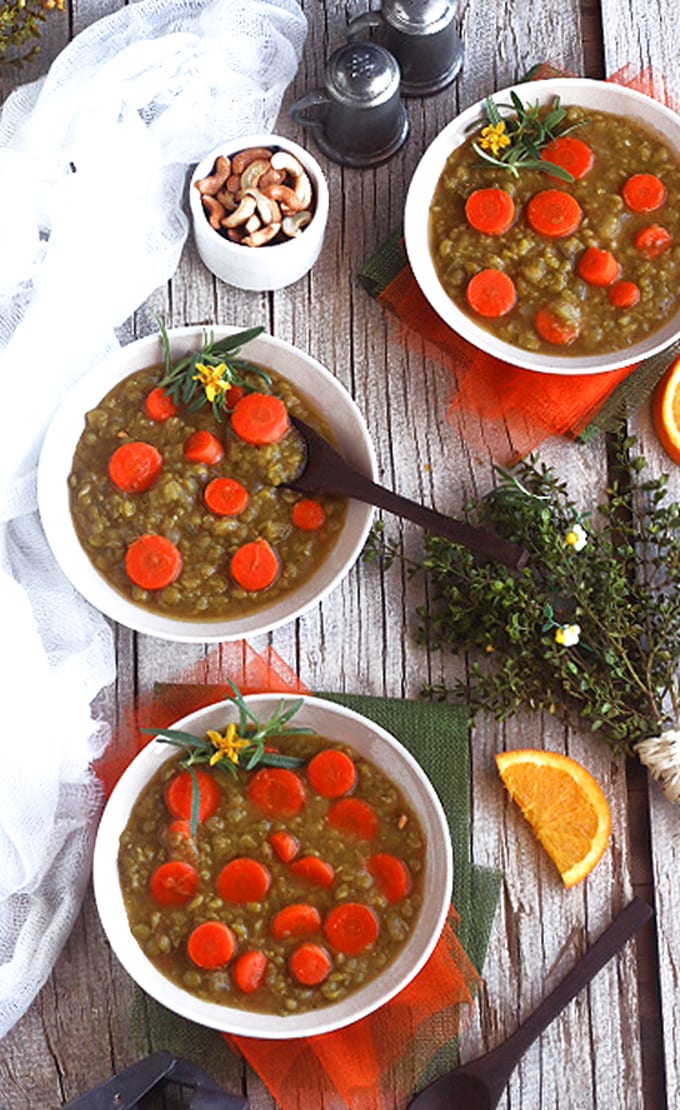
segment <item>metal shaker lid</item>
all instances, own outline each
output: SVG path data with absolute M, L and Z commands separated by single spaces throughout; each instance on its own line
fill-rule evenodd
M 395 58 L 384 48 L 374 42 L 349 42 L 334 52 L 328 60 L 326 70 L 326 85 L 329 92 L 336 100 L 357 108 L 375 105 L 388 101 L 398 89 L 400 80 L 400 70 Z
M 437 33 L 450 22 L 454 15 L 455 5 L 451 0 L 383 0 L 381 9 L 384 20 L 393 27 L 407 34 L 416 34 L 421 35 Z

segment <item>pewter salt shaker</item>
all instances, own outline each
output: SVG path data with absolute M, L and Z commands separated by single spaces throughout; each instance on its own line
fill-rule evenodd
M 381 10 L 362 14 L 349 21 L 349 40 L 356 40 L 367 32 L 397 59 L 402 73 L 401 90 L 405 96 L 425 96 L 439 91 L 454 80 L 462 65 L 463 47 L 454 22 L 457 5 L 449 0 L 382 0 Z
M 373 166 L 385 161 L 401 147 L 408 133 L 408 117 L 400 96 L 400 69 L 394 57 L 376 42 L 347 42 L 328 58 L 325 73 L 325 89 L 307 93 L 292 104 L 289 110 L 293 119 L 304 126 L 312 128 L 314 137 L 322 151 L 335 162 L 354 167 Z

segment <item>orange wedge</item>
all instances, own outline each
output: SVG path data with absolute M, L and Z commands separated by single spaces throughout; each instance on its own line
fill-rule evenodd
M 667 454 L 675 463 L 680 464 L 680 356 L 678 356 L 660 380 L 654 390 L 651 403 L 651 414 L 656 435 Z
M 610 810 L 602 790 L 589 772 L 574 760 L 564 755 L 542 750 L 516 750 L 496 755 L 496 761 L 501 778 L 511 797 L 531 826 L 533 831 L 557 867 L 566 887 L 571 887 L 584 879 L 599 861 L 607 845 L 611 830 Z

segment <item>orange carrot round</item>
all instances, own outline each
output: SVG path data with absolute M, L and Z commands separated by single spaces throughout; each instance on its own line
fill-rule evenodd
M 411 889 L 411 877 L 407 866 L 403 860 L 388 853 L 377 853 L 369 858 L 367 862 L 368 871 L 373 876 L 380 891 L 389 902 L 397 902 L 403 900 Z
M 152 897 L 159 905 L 168 906 L 182 905 L 189 901 L 195 894 L 199 885 L 199 877 L 197 871 L 189 863 L 179 860 L 170 860 L 160 865 L 152 874 L 149 881 L 149 890 Z
M 189 771 L 182 770 L 168 782 L 164 792 L 164 801 L 167 808 L 173 817 L 190 822 L 193 794 L 193 780 Z M 221 792 L 217 783 L 210 773 L 195 768 L 194 772 L 197 781 L 199 794 L 198 819 L 199 823 L 205 821 L 216 812 L 221 796 Z
M 515 204 L 513 199 L 505 189 L 492 187 L 475 190 L 467 199 L 465 206 L 466 219 L 472 228 L 484 234 L 491 235 L 501 235 L 510 228 L 515 218 Z
M 591 169 L 594 163 L 594 154 L 591 148 L 582 140 L 569 136 L 563 136 L 555 139 L 540 151 L 540 158 L 567 171 L 575 179 L 579 179 L 585 176 Z
M 324 948 L 311 942 L 304 942 L 291 953 L 289 960 L 289 969 L 294 978 L 304 986 L 316 986 L 325 980 L 330 972 L 332 965 L 330 957 Z
M 614 307 L 625 308 L 631 308 L 639 302 L 641 294 L 638 285 L 630 281 L 618 281 L 609 287 L 607 295 L 610 302 Z
M 182 557 L 177 547 L 166 537 L 154 534 L 144 534 L 131 543 L 127 550 L 125 560 L 125 570 L 128 577 L 134 584 L 145 590 L 156 590 L 165 588 L 177 580 L 182 570 Z
M 248 994 L 252 993 L 259 989 L 264 983 L 268 967 L 268 960 L 265 954 L 258 950 L 251 950 L 237 957 L 231 970 L 231 975 L 235 984 L 241 992 Z
M 255 392 L 251 392 L 242 397 L 235 406 L 231 418 L 232 431 L 240 438 L 251 445 L 261 446 L 275 443 L 282 439 L 289 428 L 289 416 L 284 402 L 276 396 Z
M 327 818 L 330 825 L 337 830 L 368 840 L 372 839 L 378 832 L 378 820 L 375 810 L 366 802 L 357 798 L 342 798 L 332 804 L 328 812 Z
M 375 942 L 379 933 L 379 923 L 376 914 L 367 906 L 362 903 L 340 903 L 329 912 L 324 923 L 324 933 L 330 945 L 337 951 L 350 956 L 355 955 L 371 947 Z
M 309 783 L 316 792 L 325 798 L 337 798 L 351 791 L 356 784 L 357 774 L 354 762 L 346 753 L 336 749 L 326 749 L 317 753 L 310 761 L 307 767 L 307 775 Z
M 660 225 L 651 225 L 638 231 L 634 238 L 634 244 L 637 249 L 651 259 L 656 258 L 672 245 L 672 235 L 665 228 Z
M 224 457 L 224 450 L 219 440 L 210 432 L 206 430 L 198 430 L 191 435 L 184 444 L 183 452 L 184 456 L 188 461 L 210 465 L 215 465 Z
M 206 487 L 204 493 L 204 500 L 207 507 L 214 514 L 220 516 L 237 516 L 247 508 L 249 497 L 248 492 L 244 486 L 235 479 L 224 477 L 219 477 L 212 480 Z
M 247 788 L 247 796 L 251 803 L 268 816 L 282 818 L 294 816 L 302 809 L 305 803 L 306 795 L 304 784 L 295 772 L 285 768 L 263 767 L 252 775 Z
M 512 310 L 517 300 L 516 288 L 511 278 L 505 272 L 489 268 L 479 272 L 471 278 L 466 287 L 466 298 L 470 308 L 481 316 L 489 318 L 495 318 L 503 316 Z
M 259 536 L 255 541 L 251 541 L 238 548 L 232 557 L 230 564 L 230 573 L 235 582 L 246 591 L 255 592 L 265 589 L 273 583 L 278 576 L 280 568 L 278 557 L 268 542 Z
M 122 444 L 114 451 L 109 460 L 108 471 L 111 481 L 122 491 L 128 493 L 141 493 L 149 489 L 157 480 L 163 468 L 163 459 L 161 453 L 151 444 L 141 441 L 130 441 Z
M 622 187 L 622 195 L 625 203 L 629 209 L 635 212 L 647 212 L 655 210 L 663 205 L 666 199 L 667 193 L 665 185 L 656 175 L 649 173 L 638 173 L 628 178 Z
M 273 832 L 269 837 L 269 841 L 273 850 L 277 856 L 282 862 L 287 863 L 294 859 L 299 849 L 299 844 L 295 836 L 284 830 Z
M 526 210 L 527 221 L 534 231 L 549 238 L 562 238 L 570 235 L 579 227 L 583 214 L 577 200 L 570 194 L 558 189 L 540 191 L 529 200 Z
M 174 819 L 168 826 L 166 832 L 167 838 L 172 842 L 188 839 L 192 839 L 192 834 L 189 820 L 181 819 Z
M 305 903 L 294 903 L 286 906 L 273 916 L 269 930 L 273 938 L 279 940 L 308 936 L 320 930 L 322 921 L 320 912 L 315 906 Z
M 333 886 L 335 879 L 335 871 L 331 864 L 317 857 L 308 856 L 297 859 L 290 864 L 290 871 L 297 877 L 321 887 L 329 889 Z
M 222 922 L 212 920 L 203 922 L 194 928 L 189 936 L 187 943 L 187 953 L 192 962 L 197 966 L 204 969 L 212 970 L 225 966 L 231 959 L 236 949 L 236 939 L 232 930 Z
M 579 328 L 576 323 L 562 318 L 558 313 L 549 308 L 541 308 L 536 313 L 534 319 L 534 326 L 539 336 L 547 342 L 557 345 L 569 345 L 579 336 Z
M 147 415 L 156 422 L 164 422 L 177 413 L 177 407 L 171 396 L 167 394 L 163 388 L 159 386 L 153 389 L 145 398 L 143 407 Z
M 305 498 L 295 503 L 291 512 L 291 519 L 294 526 L 304 531 L 316 531 L 322 528 L 326 520 L 326 512 L 322 505 L 317 499 Z
M 271 885 L 271 875 L 267 868 L 260 861 L 247 857 L 237 857 L 226 864 L 222 869 L 217 877 L 216 888 L 219 897 L 225 901 L 240 904 L 262 901 Z
M 614 256 L 608 251 L 594 247 L 590 247 L 580 256 L 577 266 L 577 270 L 582 279 L 591 285 L 605 287 L 610 285 L 617 281 L 621 273 L 621 266 Z

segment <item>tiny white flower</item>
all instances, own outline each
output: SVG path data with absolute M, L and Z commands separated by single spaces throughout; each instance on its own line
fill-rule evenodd
M 680 729 L 667 729 L 658 736 L 649 738 L 637 744 L 635 750 L 642 763 L 647 766 L 652 776 L 659 781 L 666 795 L 672 803 L 680 803 Z
M 587 533 L 580 523 L 574 522 L 566 533 L 564 539 L 566 545 L 572 547 L 574 551 L 579 552 L 585 547 L 588 541 Z
M 581 630 L 579 624 L 567 624 L 557 628 L 555 632 L 555 641 L 562 646 L 569 647 L 578 644 Z

